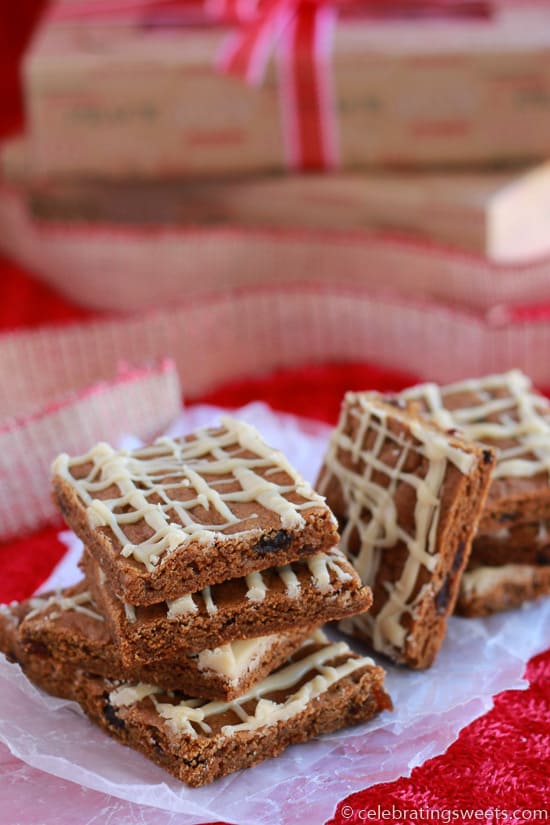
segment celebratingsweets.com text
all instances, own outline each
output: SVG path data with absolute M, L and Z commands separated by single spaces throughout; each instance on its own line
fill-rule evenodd
M 550 808 L 540 809 L 517 808 L 513 810 L 501 808 L 497 806 L 484 808 L 430 808 L 426 807 L 412 808 L 399 807 L 394 805 L 386 807 L 380 805 L 370 808 L 361 808 L 346 804 L 341 807 L 339 812 L 343 820 L 352 823 L 375 822 L 384 821 L 390 823 L 427 822 L 455 823 L 478 822 L 489 823 L 493 822 L 498 823 L 507 822 L 512 823 L 546 822 L 550 823 Z

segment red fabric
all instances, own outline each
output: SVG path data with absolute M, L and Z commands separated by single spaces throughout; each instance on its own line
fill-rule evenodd
M 18 265 L 0 256 L 0 332 L 20 327 L 32 327 L 47 323 L 70 322 L 92 317 L 91 311 L 71 304 L 47 286 L 29 278 L 28 274 Z
M 532 812 L 549 807 L 550 799 L 550 651 L 532 659 L 526 671 L 531 684 L 527 691 L 509 691 L 499 695 L 492 710 L 463 729 L 457 741 L 442 755 L 431 760 L 414 770 L 411 777 L 375 786 L 368 790 L 350 796 L 340 804 L 331 825 L 361 822 L 378 823 L 423 821 L 415 814 L 405 817 L 398 813 L 390 818 L 384 817 L 383 810 L 392 811 L 393 806 L 400 812 L 413 809 L 422 810 L 463 812 L 462 817 L 453 817 L 452 822 L 528 822 L 545 820 L 535 818 Z M 364 817 L 363 810 L 378 813 L 378 805 L 382 816 Z M 477 810 L 483 813 L 477 817 L 467 814 Z M 497 815 L 497 808 L 508 815 Z M 355 812 L 349 817 L 350 808 Z
M 200 402 L 229 407 L 239 407 L 253 400 L 262 399 L 275 410 L 292 412 L 301 416 L 321 420 L 333 425 L 337 421 L 342 397 L 347 390 L 361 390 L 368 387 L 382 391 L 398 390 L 415 382 L 414 376 L 378 368 L 370 364 L 347 364 L 315 365 L 301 368 L 281 370 L 266 377 L 246 379 L 232 382 L 207 395 L 201 396 Z
M 351 796 L 340 803 L 332 823 L 363 822 L 408 822 L 429 821 L 421 809 L 430 807 L 433 821 L 518 822 L 542 821 L 530 815 L 511 816 L 516 808 L 537 809 L 549 805 L 550 797 L 550 650 L 531 661 L 526 672 L 532 684 L 527 691 L 506 692 L 497 697 L 494 709 L 462 731 L 457 742 L 442 755 L 415 769 L 411 777 L 384 784 Z M 368 387 L 385 389 L 398 388 L 408 382 L 409 377 L 390 373 L 365 365 L 335 366 L 287 371 L 259 380 L 235 382 L 201 400 L 234 407 L 256 398 L 265 399 L 274 407 L 334 422 L 342 394 L 346 389 Z M 31 280 L 18 268 L 0 259 L 0 329 L 33 325 L 51 321 L 76 320 L 88 314 Z M 56 528 L 47 528 L 31 536 L 0 546 L 0 602 L 29 595 L 48 574 L 65 550 L 56 537 Z M 3 17 L 0 32 L 0 92 L 2 99 L 0 134 L 4 134 L 18 122 L 22 113 L 18 96 L 16 61 L 41 6 L 39 0 L 19 0 Z M 412 815 L 404 816 L 403 809 L 415 809 Z M 81 822 L 88 820 L 84 809 Z M 460 815 L 459 809 L 471 812 Z
M 532 822 L 527 816 L 511 817 L 516 808 L 536 809 L 546 807 L 550 799 L 550 775 L 548 769 L 550 750 L 550 655 L 549 651 L 530 661 L 527 673 L 532 685 L 526 692 L 510 691 L 497 696 L 495 708 L 462 731 L 457 742 L 442 755 L 414 770 L 411 777 L 379 785 L 341 801 L 331 825 L 344 825 L 349 822 L 418 822 L 420 814 L 405 817 L 402 812 L 408 809 L 448 812 L 499 809 L 510 812 L 507 821 Z M 257 379 L 234 382 L 197 401 L 235 407 L 256 399 L 263 399 L 276 408 L 331 422 L 335 421 L 341 398 L 346 389 L 362 388 L 399 389 L 411 380 L 410 376 L 396 374 L 364 364 L 348 364 L 287 370 Z M 57 538 L 57 528 L 48 528 L 13 543 L 0 545 L 0 566 L 4 573 L 0 581 L 0 601 L 25 598 L 40 584 L 63 554 L 64 548 Z M 0 301 L 3 328 L 17 324 L 36 324 L 48 321 L 51 310 L 57 319 L 74 319 L 80 316 L 79 310 L 36 284 L 20 271 L 0 264 L 2 298 L 9 293 L 11 302 Z M 489 813 L 471 821 L 491 822 L 504 821 Z M 450 821 L 470 821 L 467 813 L 460 818 L 456 816 Z
M 294 40 L 292 44 L 292 66 L 295 106 L 294 117 L 296 121 L 298 158 L 297 168 L 310 171 L 329 168 L 330 164 L 323 141 L 323 135 L 327 125 L 323 123 L 323 112 L 321 106 L 321 90 L 319 84 L 319 71 L 330 71 L 329 55 L 324 55 L 320 67 L 315 42 L 318 35 L 320 6 L 312 3 L 304 3 L 295 23 Z M 329 115 L 335 117 L 334 109 Z
M 16 541 L 5 543 L 0 543 L 0 567 L 3 571 L 0 583 L 0 603 L 8 603 L 13 600 L 21 600 L 30 596 L 45 580 L 63 556 L 67 549 L 58 539 L 59 530 L 64 528 L 61 520 L 55 525 L 47 527 L 29 536 L 24 536 Z
M 23 110 L 20 91 L 19 63 L 22 52 L 42 11 L 46 4 L 46 0 L 18 0 L 14 3 L 4 2 L 0 19 L 0 99 L 2 103 L 0 113 L 0 137 L 20 128 L 23 118 Z

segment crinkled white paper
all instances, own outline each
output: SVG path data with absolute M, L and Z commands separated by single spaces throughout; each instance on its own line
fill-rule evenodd
M 396 709 L 364 725 L 342 731 L 307 744 L 293 747 L 280 757 L 198 789 L 189 789 L 135 752 L 121 746 L 90 724 L 74 704 L 44 695 L 25 679 L 18 667 L 0 659 L 0 737 L 17 757 L 34 767 L 129 802 L 155 806 L 178 816 L 140 809 L 139 823 L 188 825 L 219 820 L 246 825 L 265 825 L 299 823 L 317 825 L 331 815 L 338 801 L 351 792 L 410 773 L 415 766 L 444 751 L 454 741 L 461 728 L 491 707 L 493 694 L 505 689 L 526 687 L 522 677 L 527 659 L 546 648 L 550 637 L 550 599 L 517 611 L 483 620 L 450 619 L 447 638 L 433 668 L 425 673 L 411 672 L 387 665 L 387 685 Z M 281 448 L 310 481 L 314 481 L 324 451 L 328 430 L 324 426 L 271 412 L 264 404 L 252 404 L 240 411 L 238 415 L 257 426 L 271 444 Z M 80 551 L 79 543 L 69 532 L 64 535 L 70 551 L 44 586 L 64 586 L 78 579 L 76 564 Z M 173 435 L 219 419 L 220 410 L 199 406 L 183 414 L 171 431 Z M 130 809 L 117 802 L 116 820 L 121 822 Z

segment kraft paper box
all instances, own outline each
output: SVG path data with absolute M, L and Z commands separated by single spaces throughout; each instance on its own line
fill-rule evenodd
M 383 230 L 437 242 L 479 254 L 499 263 L 527 261 L 550 253 L 550 162 L 519 173 L 438 173 L 358 175 L 314 175 L 263 177 L 218 182 L 160 181 L 62 181 L 44 186 L 31 186 L 27 193 L 33 215 L 45 219 L 109 223 L 188 226 L 196 225 L 325 230 L 336 233 L 351 230 Z
M 380 230 L 439 243 L 484 256 L 497 263 L 525 262 L 550 253 L 550 163 L 497 171 L 449 171 L 385 172 L 260 176 L 212 180 L 161 179 L 157 180 L 72 178 L 65 176 L 42 179 L 33 174 L 24 137 L 7 141 L 0 149 L 0 170 L 4 179 L 21 190 L 34 217 L 50 222 L 93 223 L 122 225 L 188 227 L 195 226 L 330 231 L 336 238 L 344 231 Z
M 517 323 L 522 325 L 526 308 L 550 303 L 550 257 L 514 264 L 498 264 L 486 258 L 437 245 L 366 232 L 271 230 L 230 226 L 157 226 L 36 220 L 30 214 L 21 191 L 14 186 L 0 185 L 0 250 L 80 305 L 118 313 L 138 312 L 184 300 L 193 315 L 196 298 L 264 288 L 261 318 L 272 310 L 290 324 L 290 339 L 282 338 L 277 347 L 293 354 L 293 330 L 299 333 L 301 321 L 294 316 L 287 301 L 273 306 L 270 291 L 283 284 L 291 296 L 300 284 L 306 284 L 305 293 L 325 292 L 329 308 L 334 294 L 352 295 L 355 289 L 364 289 L 366 298 L 358 313 L 361 328 L 368 332 L 369 317 L 378 321 L 375 294 L 395 296 L 392 313 L 398 307 L 408 308 L 402 329 L 394 319 L 381 337 L 376 333 L 373 339 L 380 347 L 372 357 L 381 358 L 392 340 L 410 342 L 410 323 L 419 331 L 419 354 L 423 352 L 425 374 L 434 374 L 445 348 L 428 344 L 423 334 L 425 319 L 419 309 L 428 298 L 432 303 L 427 315 L 440 319 L 441 329 L 450 342 L 454 370 L 465 343 L 475 355 L 477 338 L 471 327 L 473 314 L 489 318 L 499 331 L 512 306 L 519 305 Z M 488 359 L 498 352 L 531 373 L 548 368 L 547 353 L 550 327 L 536 326 L 544 317 L 544 311 L 516 337 L 498 332 L 499 341 L 486 342 Z M 338 348 L 348 324 L 347 319 L 333 341 L 317 317 L 317 332 L 308 343 L 313 348 L 332 342 L 337 349 L 325 354 L 330 360 L 342 360 L 343 352 Z M 464 329 L 448 331 L 446 306 L 463 307 Z M 243 316 L 232 310 L 231 318 L 240 323 L 258 310 L 243 300 Z M 256 348 L 247 334 L 239 336 L 244 353 L 254 359 Z M 368 360 L 370 351 L 357 346 L 352 358 Z M 228 362 L 218 356 L 220 381 L 231 378 L 222 372 Z M 481 372 L 499 371 L 503 366 L 487 361 Z M 305 364 L 313 353 L 298 351 Z M 225 328 L 217 321 L 208 327 L 212 331 Z M 433 368 L 425 360 L 431 354 Z M 420 359 L 410 370 L 419 369 Z M 224 330 L 228 341 L 233 333 Z M 446 371 L 451 362 L 444 358 Z M 193 353 L 203 352 L 194 345 Z
M 262 83 L 254 87 L 239 77 L 223 75 L 214 65 L 231 29 L 221 26 L 162 27 L 82 22 L 56 22 L 46 20 L 30 46 L 23 71 L 32 156 L 40 172 L 122 176 L 200 176 L 268 172 L 284 169 L 287 163 L 283 146 L 276 60 L 272 59 Z M 326 73 L 334 85 L 336 108 L 334 116 L 337 164 L 348 170 L 374 166 L 412 166 L 525 162 L 546 158 L 550 145 L 550 7 L 544 6 L 503 8 L 488 19 L 338 20 Z

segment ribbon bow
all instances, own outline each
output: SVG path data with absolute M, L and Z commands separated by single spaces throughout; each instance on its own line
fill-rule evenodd
M 394 18 L 447 16 L 489 17 L 492 4 L 483 0 L 376 0 L 261 0 L 246 22 L 241 16 L 239 27 L 224 45 L 218 67 L 223 71 L 240 77 L 255 86 L 262 82 L 271 56 L 275 54 L 278 63 L 284 146 L 288 166 L 293 169 L 309 170 L 334 168 L 339 165 L 338 127 L 331 63 L 333 36 L 338 14 L 352 15 L 356 17 Z M 238 2 L 238 0 L 218 0 L 222 3 Z
M 335 168 L 338 164 L 338 150 L 335 101 L 332 83 L 331 62 L 333 35 L 337 17 L 337 6 L 324 0 L 264 0 L 258 7 L 254 18 L 241 25 L 223 46 L 218 65 L 222 71 L 241 77 L 254 86 L 263 81 L 270 57 L 274 54 L 277 58 L 284 147 L 288 167 L 295 169 L 307 170 Z
M 493 8 L 506 0 L 72 0 L 55 4 L 50 15 L 55 19 L 123 18 L 138 19 L 145 25 L 229 24 L 236 28 L 224 43 L 217 62 L 219 71 L 237 76 L 254 86 L 262 83 L 272 54 L 277 58 L 284 149 L 288 168 L 304 170 L 332 169 L 339 165 L 338 124 L 331 63 L 334 31 L 338 15 L 378 18 L 398 18 L 448 16 L 489 17 Z

